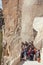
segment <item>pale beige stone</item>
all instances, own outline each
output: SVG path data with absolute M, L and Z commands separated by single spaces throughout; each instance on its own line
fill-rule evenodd
M 33 22 L 35 17 L 39 17 L 43 16 L 43 3 L 42 5 L 43 2 L 39 3 L 41 2 L 38 0 L 33 0 L 35 1 L 31 0 L 19 0 L 19 3 L 18 0 L 2 0 L 3 6 L 3 11 L 5 24 L 5 28 L 4 39 L 2 40 L 6 39 L 7 44 L 7 48 L 8 50 L 10 45 L 10 52 L 9 59 L 8 59 L 9 61 L 11 57 L 11 55 L 13 59 L 17 58 L 20 54 L 21 50 L 21 41 L 26 42 L 24 41 L 28 41 L 28 42 L 33 40 L 34 42 L 33 29 Z M 42 1 L 43 0 L 41 0 L 41 1 Z M 17 60 L 16 59 L 16 61 L 17 61 Z M 10 61 L 10 62 L 11 62 L 12 61 Z

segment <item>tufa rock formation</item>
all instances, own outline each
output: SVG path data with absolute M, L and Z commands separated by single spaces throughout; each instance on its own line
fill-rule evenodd
M 20 58 L 21 46 L 21 42 L 24 41 L 22 42 L 28 41 L 26 42 L 33 41 L 34 41 L 34 36 L 33 32 L 34 34 L 33 29 L 33 22 L 35 17 L 42 17 L 43 15 L 43 1 L 41 0 L 33 0 L 35 1 L 31 0 L 2 0 L 3 8 L 4 19 L 5 25 L 3 28 L 3 56 L 2 54 L 4 61 L 4 65 L 9 65 L 7 64 L 12 65 L 16 65 L 16 64 L 19 60 L 18 59 Z
M 8 64 L 8 61 L 10 63 L 11 61 L 11 65 L 14 60 L 14 65 L 16 63 L 16 59 L 19 61 L 18 59 L 20 55 L 21 47 L 21 39 L 20 35 L 21 29 L 21 7 L 22 3 L 18 0 L 13 0 L 15 1 L 9 0 L 2 0 L 3 6 L 3 12 L 4 16 L 5 26 L 3 28 L 3 55 L 4 61 L 4 65 Z M 9 63 L 9 65 L 10 65 L 10 64 Z

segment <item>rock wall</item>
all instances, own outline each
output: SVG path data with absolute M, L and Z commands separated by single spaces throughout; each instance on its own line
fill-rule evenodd
M 21 31 L 22 40 L 25 41 L 25 40 L 28 41 L 34 40 L 33 33 L 33 22 L 35 17 L 42 17 L 43 15 L 43 3 L 42 5 L 43 1 L 41 0 L 41 2 L 38 0 L 33 0 L 35 1 L 31 0 L 30 1 L 26 0 L 23 0 L 22 11 L 22 33 Z
M 5 44 L 3 46 L 5 46 L 6 45 L 6 49 L 5 50 L 3 50 L 5 52 L 6 51 L 6 53 L 3 54 L 4 55 L 4 59 L 5 61 L 4 62 L 6 62 L 4 65 L 6 65 L 6 63 L 9 63 L 9 65 L 11 64 L 11 65 L 15 65 L 14 63 L 17 63 L 13 61 L 16 59 L 16 62 L 18 58 L 19 58 L 20 52 L 21 51 L 21 41 L 25 42 L 25 41 L 28 41 L 28 42 L 32 40 L 34 40 L 34 36 L 33 36 L 33 22 L 35 17 L 42 17 L 43 16 L 43 1 L 42 0 L 40 1 L 40 0 L 35 0 L 35 1 L 32 0 L 29 1 L 29 0 L 2 0 L 2 3 L 3 3 L 3 14 L 4 14 L 5 27 L 4 27 L 4 32 L 3 32 L 3 43 Z M 5 59 L 7 59 L 5 60 Z M 7 60 L 7 61 L 6 60 Z M 14 63 L 13 62 L 14 62 Z M 13 63 L 13 64 L 12 64 Z
M 21 37 L 20 37 L 20 32 L 21 32 L 21 5 L 23 4 L 19 0 L 2 0 L 2 3 L 3 3 L 3 14 L 4 14 L 4 22 L 5 22 L 5 25 L 3 29 L 3 47 L 7 47 L 5 49 L 3 48 L 3 58 L 4 58 L 4 65 L 6 65 L 9 62 L 10 64 L 9 65 L 11 64 L 12 65 L 13 62 L 14 62 L 14 65 L 16 62 L 14 62 L 14 61 L 16 61 L 16 59 L 18 59 L 20 55 L 20 51 L 22 50 L 20 49 L 21 48 Z M 15 60 L 13 61 L 13 60 Z M 7 61 L 9 61 L 7 62 Z M 20 3 L 20 4 L 19 4 Z M 10 63 L 11 62 L 11 63 Z

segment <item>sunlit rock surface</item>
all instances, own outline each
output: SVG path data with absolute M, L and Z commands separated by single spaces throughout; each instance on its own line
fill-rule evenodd
M 40 50 L 42 46 L 43 48 L 43 17 L 37 17 L 34 19 L 33 28 L 38 32 L 36 37 L 34 41 L 34 44 L 37 49 L 39 48 Z
M 32 65 L 37 65 L 35 64 L 39 65 L 43 65 L 43 63 L 39 63 L 36 61 L 28 61 L 28 60 L 22 64 L 25 65 L 29 65 L 27 64 Z

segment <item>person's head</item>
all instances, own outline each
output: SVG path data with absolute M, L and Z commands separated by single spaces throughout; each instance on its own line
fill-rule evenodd
M 28 42 L 25 42 L 25 47 L 28 47 Z
M 34 45 L 31 45 L 32 49 L 34 49 Z
M 29 50 L 30 51 L 33 49 L 30 47 Z
M 24 45 L 24 42 L 22 42 L 22 45 Z
M 31 44 L 33 44 L 33 41 L 31 41 Z
M 21 47 L 24 46 L 24 42 L 22 42 L 21 45 Z
M 37 50 L 34 46 L 34 52 L 36 53 Z
M 25 42 L 26 46 L 28 46 L 28 42 L 26 40 Z
M 30 49 L 31 45 L 30 42 L 28 46 Z
M 27 48 L 26 44 L 25 43 L 24 47 Z

